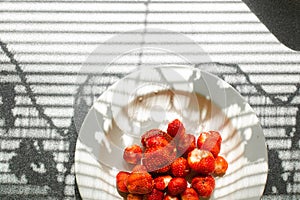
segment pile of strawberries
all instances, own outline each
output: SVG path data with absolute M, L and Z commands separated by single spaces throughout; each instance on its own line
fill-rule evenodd
M 194 135 L 185 133 L 185 128 L 180 120 L 176 119 L 168 124 L 167 132 L 157 129 L 153 129 L 148 131 L 142 135 L 141 140 L 142 147 L 136 144 L 129 146 L 124 149 L 123 157 L 126 162 L 132 165 L 133 168 L 131 172 L 121 171 L 116 175 L 116 183 L 118 192 L 124 199 L 131 200 L 199 200 L 199 198 L 209 198 L 215 187 L 215 176 L 223 176 L 226 172 L 228 165 L 227 161 L 219 154 L 221 147 L 222 138 L 218 131 L 214 131 L 202 132 L 197 139 Z

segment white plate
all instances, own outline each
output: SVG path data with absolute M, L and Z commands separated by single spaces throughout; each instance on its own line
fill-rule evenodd
M 260 199 L 266 182 L 268 169 L 267 152 L 264 135 L 258 119 L 249 105 L 236 90 L 227 83 L 211 74 L 189 66 L 161 66 L 156 68 L 138 71 L 130 74 L 113 85 L 100 96 L 88 113 L 82 125 L 77 142 L 75 156 L 75 168 L 76 178 L 80 193 L 83 199 L 121 199 L 115 187 L 115 175 L 120 170 L 130 170 L 122 158 L 122 152 L 125 146 L 140 142 L 140 136 L 143 132 L 152 128 L 160 128 L 166 131 L 167 123 L 173 119 L 178 118 L 183 121 L 187 131 L 198 136 L 200 131 L 219 130 L 223 139 L 221 153 L 229 163 L 229 167 L 225 176 L 216 180 L 216 188 L 211 199 Z

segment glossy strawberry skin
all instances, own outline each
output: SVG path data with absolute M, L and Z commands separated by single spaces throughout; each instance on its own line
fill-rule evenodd
M 176 196 L 172 196 L 169 194 L 165 194 L 164 199 L 162 200 L 181 200 Z
M 215 187 L 215 180 L 213 176 L 223 176 L 228 168 L 228 164 L 224 157 L 219 156 L 222 140 L 220 133 L 216 131 L 202 132 L 197 139 L 194 135 L 185 133 L 185 128 L 181 121 L 177 119 L 168 124 L 167 132 L 157 129 L 152 129 L 144 133 L 141 138 L 142 147 L 138 145 L 132 145 L 124 149 L 123 158 L 127 163 L 135 165 L 131 173 L 122 171 L 117 174 L 116 179 L 117 188 L 119 193 L 124 199 L 131 200 L 196 200 L 209 198 L 212 194 Z M 187 180 L 191 181 L 191 188 L 188 188 Z
M 190 171 L 190 166 L 189 168 L 188 162 L 185 158 L 181 157 L 177 158 L 171 165 L 171 172 L 173 176 L 178 177 L 183 177 L 187 176 Z
M 184 191 L 187 187 L 187 182 L 184 178 L 178 177 L 176 177 L 171 179 L 168 185 L 168 194 L 172 195 L 170 196 L 174 196 L 178 195 Z
M 214 156 L 215 157 L 217 157 L 221 149 L 221 145 L 222 139 L 220 133 L 216 131 L 210 131 L 208 132 L 204 132 L 200 133 L 200 134 L 197 140 L 197 146 L 199 149 L 206 150 L 210 151 Z
M 150 193 L 146 194 L 143 196 L 143 200 L 163 200 L 164 196 L 164 193 L 161 191 L 154 188 Z
M 177 152 L 178 156 L 187 157 L 188 153 L 194 149 L 196 148 L 196 139 L 194 135 L 190 134 L 184 134 L 177 142 Z
M 209 175 L 207 176 L 197 176 L 192 179 L 192 188 L 194 188 L 196 192 L 197 192 L 200 197 L 207 198 L 211 196 L 215 187 L 215 181 L 213 177 L 214 176 Z
M 164 174 L 168 173 L 171 167 L 171 165 L 167 165 L 163 167 L 153 171 L 155 173 L 160 174 Z
M 141 160 L 142 156 L 143 149 L 142 151 L 142 149 L 139 145 L 135 144 L 130 146 L 129 146 L 125 148 L 123 154 L 123 158 L 127 163 L 132 164 L 139 164 Z
M 185 133 L 185 128 L 181 121 L 177 119 L 174 120 L 168 124 L 167 132 L 170 136 L 174 138 L 176 135 L 176 138 L 178 138 L 182 137 Z
M 228 164 L 225 158 L 221 156 L 217 156 L 219 157 L 216 157 L 215 162 L 215 166 L 214 175 L 217 176 L 223 176 L 226 172 L 228 168 Z
M 128 194 L 126 198 L 126 200 L 143 200 L 143 195 L 133 194 Z
M 116 175 L 116 182 L 117 190 L 122 193 L 128 193 L 128 188 L 127 190 L 126 184 L 128 177 L 130 174 L 129 172 L 121 171 Z
M 163 131 L 159 129 L 152 129 L 144 133 L 141 137 L 141 143 L 145 148 L 146 146 L 146 141 L 152 137 L 157 136 L 162 136 L 169 142 L 171 142 L 173 138 L 170 135 Z
M 157 147 L 163 147 L 169 144 L 169 142 L 164 136 L 160 135 L 155 135 L 157 136 L 153 136 L 149 138 L 146 141 L 145 139 L 145 144 L 146 148 Z
M 197 192 L 192 188 L 188 188 L 179 196 L 181 196 L 181 200 L 199 200 L 199 197 Z
M 142 160 L 143 163 L 146 167 L 149 172 L 151 172 L 159 169 L 164 166 L 165 160 L 163 157 L 165 157 L 164 152 L 161 152 L 163 151 L 159 149 L 161 148 L 152 147 L 151 148 L 147 148 L 144 153 L 144 156 Z
M 169 165 L 176 159 L 176 147 L 172 145 L 168 144 L 167 146 L 161 147 L 155 147 L 147 148 L 144 153 L 143 162 L 149 172 L 155 171 L 168 166 Z
M 129 193 L 136 194 L 146 194 L 152 191 L 154 185 L 153 180 L 151 176 L 148 172 L 133 172 L 128 176 L 126 185 Z
M 210 152 L 206 150 L 195 149 L 189 153 L 188 156 L 187 161 L 188 159 L 188 163 L 191 169 L 198 173 L 203 174 L 209 174 L 213 172 L 215 168 L 215 161 L 214 157 L 211 152 Z
M 147 172 L 147 168 L 143 165 L 135 165 L 132 170 L 132 172 Z
M 163 175 L 165 176 L 161 176 L 154 178 L 154 188 L 155 188 L 162 191 L 166 189 L 169 183 L 172 178 L 170 175 Z

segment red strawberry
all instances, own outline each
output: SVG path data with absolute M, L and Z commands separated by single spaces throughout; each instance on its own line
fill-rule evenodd
M 201 197 L 206 198 L 210 197 L 215 187 L 215 182 L 214 178 L 210 175 L 206 176 L 197 176 L 192 179 L 192 186 Z
M 218 156 L 215 160 L 215 166 L 214 175 L 218 176 L 222 176 L 226 173 L 228 166 L 228 164 L 226 160 L 222 156 Z
M 176 196 L 172 196 L 169 194 L 165 194 L 164 199 L 162 200 L 181 200 Z
M 172 145 L 168 144 L 167 146 L 163 147 L 151 147 L 146 149 L 144 154 L 143 163 L 146 167 L 148 171 L 153 171 L 158 170 L 167 166 L 173 162 L 175 160 L 176 156 L 176 147 Z
M 147 168 L 143 165 L 138 165 L 134 166 L 134 168 L 132 170 L 132 172 L 147 172 Z
M 211 152 L 205 150 L 201 150 L 196 148 L 188 154 L 188 158 L 187 158 L 190 168 L 197 172 L 198 173 L 205 174 L 209 174 L 213 172 L 215 168 L 215 160 Z
M 152 182 L 154 182 L 151 176 L 148 172 L 133 172 L 128 176 L 126 185 L 129 192 L 129 193 L 138 194 L 146 194 L 152 191 L 154 183 Z
M 145 144 L 146 148 L 155 147 L 163 147 L 169 144 L 169 142 L 164 136 L 160 135 L 155 135 L 157 136 L 153 136 L 149 138 L 146 141 L 145 139 Z
M 159 169 L 164 166 L 165 160 L 160 154 L 162 154 L 160 148 L 152 147 L 151 148 L 147 148 L 144 153 L 144 156 L 142 160 L 143 163 L 147 169 L 147 170 L 151 172 Z
M 169 183 L 172 178 L 170 175 L 166 175 L 164 176 L 160 176 L 156 178 L 154 178 L 154 188 L 155 188 L 162 191 L 167 188 L 167 187 Z
M 180 157 L 176 159 L 171 165 L 171 173 L 176 177 L 183 177 L 187 176 L 188 172 L 189 174 L 190 168 L 188 164 L 188 161 L 184 158 L 182 157 Z
M 159 169 L 152 171 L 155 173 L 166 173 L 170 170 L 171 166 L 169 165 L 167 165 Z
M 164 196 L 164 193 L 161 191 L 154 188 L 150 193 L 146 194 L 143 196 L 143 200 L 163 200 Z
M 165 194 L 164 199 L 165 200 L 181 200 L 176 196 L 172 196 L 169 194 Z
M 146 141 L 150 138 L 154 136 L 162 136 L 169 142 L 173 139 L 170 135 L 163 131 L 159 129 L 152 129 L 144 133 L 141 137 L 141 142 L 144 147 L 146 147 Z
M 116 175 L 116 182 L 117 190 L 122 193 L 128 193 L 128 188 L 127 190 L 126 184 L 128 177 L 130 174 L 129 172 L 121 171 Z
M 167 133 L 172 137 L 178 136 L 176 137 L 178 138 L 183 137 L 181 136 L 185 134 L 185 128 L 180 120 L 176 119 L 174 120 L 170 123 L 168 124 Z
M 190 134 L 185 134 L 178 140 L 177 145 L 177 154 L 180 156 L 187 157 L 188 153 L 194 149 L 196 148 L 196 139 L 194 135 Z
M 192 188 L 188 188 L 182 193 L 181 194 L 181 200 L 199 200 L 198 193 Z
M 130 146 L 129 146 L 124 149 L 123 156 L 124 160 L 128 163 L 132 164 L 136 164 L 140 163 L 142 156 L 142 149 L 139 145 L 135 144 Z
M 200 135 L 197 140 L 197 145 L 199 149 L 206 150 L 210 151 L 214 156 L 215 157 L 217 157 L 219 153 L 220 152 L 222 139 L 220 133 L 216 131 L 210 131 L 208 132 L 204 132 L 200 133 Z
M 184 178 L 178 177 L 176 177 L 171 179 L 168 185 L 168 194 L 172 195 L 170 196 L 174 196 L 178 195 L 184 191 L 187 187 L 187 182 Z
M 143 200 L 143 196 L 142 195 L 134 194 L 128 194 L 127 196 L 127 200 Z

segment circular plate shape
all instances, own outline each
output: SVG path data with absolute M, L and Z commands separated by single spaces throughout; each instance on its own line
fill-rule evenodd
M 216 130 L 220 132 L 223 139 L 220 155 L 224 156 L 229 164 L 227 172 L 224 176 L 216 179 L 216 188 L 210 199 L 260 199 L 265 187 L 268 171 L 267 150 L 264 135 L 257 116 L 249 105 L 235 89 L 218 77 L 190 66 L 161 66 L 140 70 L 128 75 L 113 85 L 100 96 L 89 111 L 82 125 L 76 145 L 75 160 L 75 174 L 80 193 L 83 199 L 123 199 L 118 193 L 115 186 L 115 175 L 121 170 L 130 170 L 130 166 L 122 160 L 123 151 L 126 146 L 133 144 L 140 144 L 140 136 L 147 130 L 154 128 L 166 130 L 168 122 L 177 118 L 181 120 L 185 126 L 187 132 L 193 134 L 198 138 L 200 131 Z

